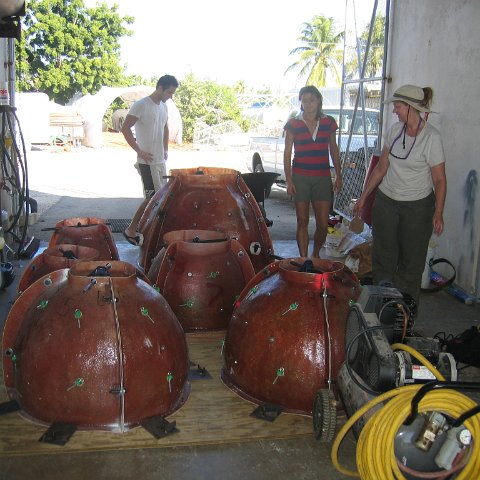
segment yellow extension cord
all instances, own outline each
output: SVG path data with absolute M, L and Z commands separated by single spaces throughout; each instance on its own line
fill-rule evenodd
M 405 420 L 411 414 L 411 403 L 414 396 L 423 385 L 412 385 L 397 388 L 384 393 L 375 398 L 353 414 L 339 432 L 332 445 L 331 460 L 337 470 L 345 475 L 359 477 L 363 480 L 389 480 L 406 479 L 397 465 L 394 449 L 395 436 Z M 455 390 L 443 389 L 429 391 L 418 404 L 418 413 L 437 411 L 441 412 L 451 417 L 456 418 L 477 405 L 472 399 Z M 390 398 L 390 400 L 370 418 L 362 430 L 357 444 L 356 457 L 357 471 L 346 469 L 339 464 L 338 457 L 338 451 L 342 441 L 355 422 L 372 408 Z M 457 474 L 456 480 L 472 480 L 480 478 L 480 416 L 477 414 L 466 420 L 464 424 L 472 434 L 472 441 L 467 462 L 462 471 Z M 391 346 L 395 350 L 403 350 L 409 353 L 424 365 L 441 381 L 446 380 L 425 357 L 411 347 L 401 344 L 395 344 Z

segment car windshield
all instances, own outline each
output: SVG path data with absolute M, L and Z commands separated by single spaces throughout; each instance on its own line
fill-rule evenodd
M 351 127 L 354 109 L 344 109 L 343 112 L 341 125 L 339 124 L 340 110 L 338 109 L 334 109 L 324 108 L 324 113 L 333 117 L 341 129 L 342 134 L 348 134 Z M 365 110 L 366 132 L 369 135 L 377 135 L 379 127 L 379 112 L 375 110 Z M 354 135 L 363 135 L 364 131 L 363 118 L 361 109 L 359 109 L 356 114 L 354 127 L 352 133 Z

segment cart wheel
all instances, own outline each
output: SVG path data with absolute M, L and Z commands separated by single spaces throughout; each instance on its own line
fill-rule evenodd
M 314 399 L 313 408 L 313 425 L 316 439 L 323 443 L 331 442 L 334 438 L 336 429 L 336 401 L 333 392 L 327 389 L 321 389 L 317 391 Z

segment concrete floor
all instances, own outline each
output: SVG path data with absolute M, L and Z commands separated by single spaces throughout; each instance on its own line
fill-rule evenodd
M 338 479 L 349 478 L 337 472 L 330 462 L 330 447 L 319 443 L 314 439 L 313 435 L 307 438 L 176 448 L 143 449 L 74 454 L 59 453 L 48 455 L 0 457 L 0 479 L 18 480 L 29 479 L 130 479 L 137 478 L 142 480 L 175 478 L 182 479 L 279 479 Z M 133 193 L 129 196 L 121 196 L 116 192 L 104 196 L 95 191 L 85 192 L 85 187 L 64 191 L 60 188 L 52 189 L 38 176 L 47 165 L 35 165 L 31 184 L 32 195 L 39 203 L 41 213 L 36 224 L 31 226 L 29 234 L 41 240 L 41 248 L 45 248 L 56 221 L 76 216 L 98 216 L 104 218 L 131 218 L 140 201 L 138 191 L 139 180 L 132 171 L 131 164 L 125 163 L 126 178 L 115 180 L 124 186 L 132 182 Z M 478 325 L 480 320 L 479 305 L 467 306 L 441 290 L 436 293 L 422 294 L 415 328 L 421 335 L 431 336 L 440 331 L 456 334 L 473 325 Z M 276 254 L 285 257 L 297 256 L 295 238 L 295 218 L 293 205 L 282 189 L 274 188 L 271 197 L 265 203 L 266 215 L 275 222 L 270 230 Z M 2 327 L 11 305 L 15 299 L 16 283 L 0 293 L 0 327 Z M 347 468 L 354 468 L 355 441 L 352 434 L 345 440 L 340 457 Z M 136 249 L 125 242 L 122 234 L 114 234 L 122 259 L 133 262 L 136 257 Z M 470 367 L 462 372 L 463 378 L 472 381 L 480 381 L 479 370 Z M 71 157 L 60 160 L 54 159 L 60 165 L 63 160 L 69 169 L 80 172 L 84 169 Z M 14 261 L 17 282 L 29 261 Z M 207 164 L 196 159 L 197 165 Z M 46 156 L 41 162 L 50 162 Z M 101 181 L 98 188 L 103 188 Z

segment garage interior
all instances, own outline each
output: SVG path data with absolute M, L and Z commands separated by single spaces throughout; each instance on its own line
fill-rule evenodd
M 0 416 L 0 470 L 3 478 L 17 479 L 32 478 L 129 478 L 156 479 L 176 477 L 184 479 L 236 478 L 263 479 L 271 477 L 309 479 L 317 478 L 341 479 L 350 477 L 337 470 L 332 462 L 332 442 L 320 442 L 311 416 L 283 413 L 273 422 L 250 417 L 255 405 L 232 393 L 221 381 L 223 331 L 204 334 L 187 333 L 192 390 L 196 393 L 168 421 L 176 421 L 179 432 L 158 439 L 140 427 L 124 433 L 77 431 L 64 446 L 39 442 L 47 427 L 22 419 L 15 411 Z M 452 3 L 447 0 L 417 2 L 413 0 L 393 1 L 380 4 L 388 14 L 389 22 L 387 60 L 381 80 L 384 95 L 403 83 L 433 85 L 435 89 L 434 109 L 439 112 L 430 118 L 448 139 L 445 144 L 449 190 L 445 215 L 447 230 L 438 243 L 436 256 L 448 258 L 457 272 L 456 282 L 474 297 L 479 295 L 479 269 L 480 233 L 476 184 L 468 190 L 478 172 L 478 153 L 475 140 L 480 133 L 480 124 L 471 107 L 479 101 L 477 89 L 472 79 L 477 78 L 480 62 L 475 62 L 480 35 L 476 27 L 480 6 L 475 0 Z M 478 305 L 459 302 L 444 290 L 422 295 L 414 330 L 416 335 L 430 338 L 439 332 L 460 333 L 479 323 Z M 284 233 L 272 228 L 271 237 L 276 255 L 283 258 L 296 257 L 295 220 L 293 214 Z M 2 316 L 2 330 L 16 297 L 18 282 L 29 262 L 15 259 L 13 263 L 17 273 L 11 285 L 0 293 L 0 309 Z M 339 459 L 346 469 L 355 470 L 358 443 L 354 431 L 349 431 L 339 450 Z M 105 218 L 125 218 L 127 212 L 133 212 L 136 205 L 131 199 L 119 199 L 115 204 L 104 207 Z M 121 260 L 135 265 L 138 253 L 117 231 L 113 236 Z M 44 215 L 52 223 L 72 216 L 71 205 L 59 202 Z M 458 365 L 458 380 L 479 385 L 479 368 Z M 281 193 L 273 191 L 265 203 L 266 213 L 275 212 L 275 216 L 287 216 L 280 204 Z M 91 216 L 99 207 L 91 200 L 77 201 L 74 216 Z M 34 225 L 28 230 L 43 250 L 47 245 L 51 234 Z M 347 415 L 339 408 L 336 434 L 347 421 Z M 9 402 L 6 388 L 2 385 L 0 401 Z M 478 403 L 478 397 L 473 388 L 465 394 Z M 14 72 L 10 67 L 5 74 L 11 85 Z M 18 198 L 5 208 L 10 212 L 15 211 Z M 389 116 L 384 114 L 383 130 L 389 127 Z M 465 478 L 458 471 L 450 478 Z M 346 213 L 343 205 L 337 205 L 339 213 Z M 13 40 L 0 39 L 7 44 Z

